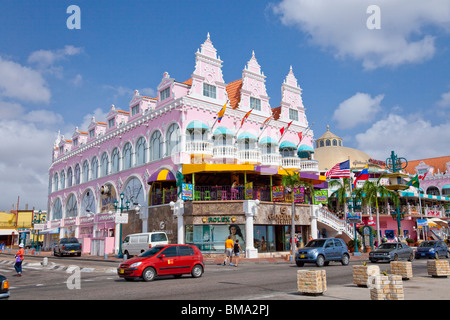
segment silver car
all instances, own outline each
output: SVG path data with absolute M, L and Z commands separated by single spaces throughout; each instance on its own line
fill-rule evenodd
M 372 262 L 384 261 L 385 262 L 396 261 L 400 259 L 406 259 L 411 262 L 414 258 L 414 253 L 413 249 L 409 247 L 406 243 L 398 242 L 390 242 L 392 243 L 387 243 L 381 244 L 376 250 L 369 252 L 369 260 Z

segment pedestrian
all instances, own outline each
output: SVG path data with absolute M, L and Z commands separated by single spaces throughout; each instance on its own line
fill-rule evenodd
M 21 277 L 22 271 L 22 263 L 24 259 L 24 254 L 23 243 L 19 244 L 19 249 L 15 256 L 16 260 L 14 267 L 17 273 L 17 277 Z
M 232 265 L 232 260 L 234 243 L 230 234 L 225 242 L 225 257 L 223 265 L 226 265 L 227 260 L 229 259 L 229 264 Z
M 236 242 L 234 244 L 235 263 L 235 265 L 233 266 L 237 267 L 238 265 L 240 252 L 242 251 L 241 247 L 239 243 L 239 240 L 236 240 Z

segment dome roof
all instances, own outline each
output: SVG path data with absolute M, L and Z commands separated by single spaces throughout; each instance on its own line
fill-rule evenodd
M 363 168 L 368 161 L 371 157 L 367 154 L 362 151 L 348 147 L 330 146 L 328 147 L 323 147 L 315 149 L 314 159 L 319 162 L 319 170 L 322 171 L 329 170 L 336 164 L 350 159 L 350 168 Z M 369 167 L 371 166 L 369 163 Z
M 329 125 L 327 125 L 327 131 L 319 138 L 316 140 L 329 139 L 337 139 L 342 140 L 342 139 L 333 133 L 329 131 Z

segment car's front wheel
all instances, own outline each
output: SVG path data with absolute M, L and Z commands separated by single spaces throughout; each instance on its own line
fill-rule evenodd
M 316 264 L 319 267 L 323 267 L 325 264 L 325 260 L 324 256 L 320 255 L 317 257 Z
M 192 270 L 191 273 L 192 277 L 194 278 L 198 278 L 202 276 L 203 272 L 203 267 L 200 265 L 195 265 Z
M 153 281 L 155 279 L 156 275 L 156 271 L 155 269 L 151 267 L 148 267 L 143 271 L 142 276 L 143 280 L 147 282 L 149 281 Z
M 408 261 L 413 261 L 414 257 L 414 255 L 412 252 L 409 257 Z

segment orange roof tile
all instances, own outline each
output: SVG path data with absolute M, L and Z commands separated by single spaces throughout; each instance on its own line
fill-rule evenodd
M 183 82 L 183 84 L 185 84 L 191 86 L 192 86 L 192 78 L 189 79 Z
M 410 174 L 415 175 L 416 173 L 415 168 L 423 161 L 425 164 L 430 166 L 434 168 L 434 173 L 438 173 L 438 169 L 441 172 L 445 172 L 447 169 L 446 163 L 450 161 L 450 156 L 445 156 L 441 157 L 437 157 L 433 158 L 423 159 L 408 161 L 408 167 L 404 170 Z
M 102 122 L 96 121 L 97 124 L 106 125 L 108 124 L 104 122 Z
M 242 87 L 242 79 L 238 79 L 230 83 L 226 86 L 226 90 L 230 101 L 230 105 L 233 109 L 237 109 L 240 101 L 241 96 L 241 92 L 240 91 Z
M 130 112 L 129 111 L 117 110 L 116 109 L 117 112 L 126 114 L 130 114 Z

